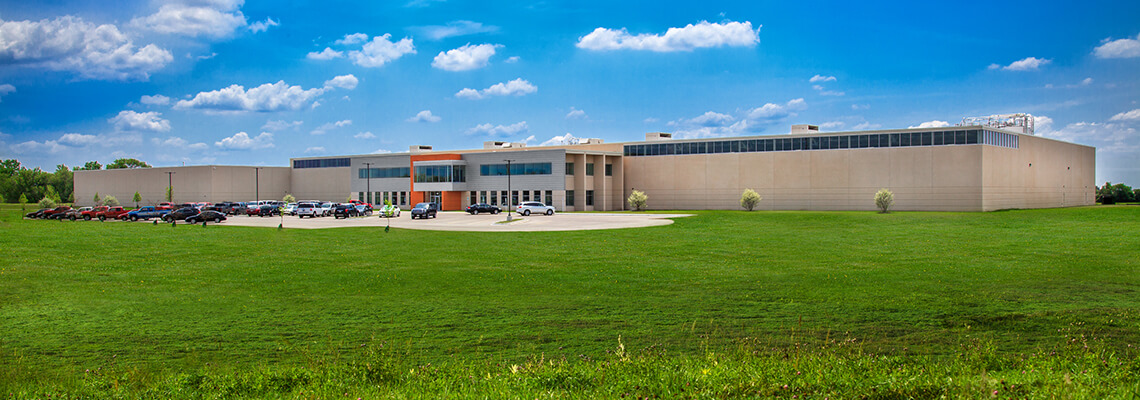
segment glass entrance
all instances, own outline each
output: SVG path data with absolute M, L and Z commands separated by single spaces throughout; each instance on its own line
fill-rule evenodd
M 442 192 L 438 191 L 431 191 L 429 192 L 428 193 L 428 201 L 433 203 L 442 204 Z

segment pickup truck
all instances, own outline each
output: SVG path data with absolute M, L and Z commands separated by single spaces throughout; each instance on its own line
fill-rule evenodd
M 138 221 L 139 219 L 148 220 L 152 218 L 160 218 L 173 210 L 167 209 L 162 209 L 152 206 L 145 206 L 136 210 L 130 211 L 124 219 L 128 219 L 132 221 Z
M 95 214 L 95 217 L 102 221 L 109 219 L 122 219 L 122 216 L 126 215 L 129 211 L 120 206 L 113 206 L 115 207 L 110 207 L 104 211 Z
M 94 218 L 100 213 L 105 211 L 110 208 L 107 206 L 99 206 L 93 208 L 87 207 L 87 210 L 81 210 L 76 217 L 84 220 L 85 221 L 89 221 Z

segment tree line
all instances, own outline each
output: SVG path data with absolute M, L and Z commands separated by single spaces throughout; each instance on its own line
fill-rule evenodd
M 90 161 L 81 166 L 69 168 L 66 164 L 58 164 L 54 172 L 48 172 L 38 168 L 29 168 L 22 166 L 17 159 L 7 159 L 0 161 L 0 203 L 35 203 L 47 197 L 57 203 L 74 203 L 74 188 L 73 171 L 86 170 L 137 168 L 152 168 L 148 163 L 132 158 L 120 158 L 105 166 L 97 161 Z
M 1104 204 L 1112 204 L 1126 202 L 1140 202 L 1140 188 L 1134 189 L 1129 186 L 1122 183 L 1114 184 L 1107 182 L 1102 186 L 1097 188 L 1096 193 L 1096 202 Z

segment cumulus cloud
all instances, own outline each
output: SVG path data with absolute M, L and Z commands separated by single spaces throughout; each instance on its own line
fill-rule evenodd
M 1104 59 L 1115 58 L 1133 58 L 1140 57 L 1140 34 L 1135 39 L 1131 38 L 1127 38 L 1115 40 L 1108 38 L 1102 41 L 1103 44 L 1095 48 L 1093 53 L 1096 57 Z
M 389 40 L 392 34 L 385 34 L 383 35 L 374 37 L 371 41 L 364 44 L 361 50 L 354 50 L 349 52 L 348 56 L 353 62 L 356 65 L 364 67 L 380 67 L 389 62 L 399 58 L 406 54 L 416 54 L 412 38 L 404 38 L 394 43 Z
M 337 87 L 351 90 L 355 89 L 359 82 L 357 78 L 352 74 L 337 76 L 332 79 L 328 80 L 324 82 L 324 87 L 327 88 Z
M 469 135 L 508 136 L 509 136 L 529 131 L 529 128 L 525 120 L 517 123 L 506 126 L 502 125 L 494 125 L 487 123 L 478 125 L 475 127 L 469 129 L 465 132 Z
M 250 24 L 248 28 L 251 33 L 257 33 L 267 31 L 270 27 L 274 27 L 279 26 L 279 22 L 274 20 L 268 17 L 265 21 L 261 21 Z
M 139 101 L 143 104 L 153 106 L 164 106 L 170 104 L 171 99 L 169 97 L 162 95 L 142 95 Z
M 112 24 L 97 25 L 86 22 L 80 17 L 64 16 L 52 20 L 28 21 L 0 21 L 0 64 L 13 64 L 59 71 L 73 72 L 86 79 L 111 80 L 148 80 L 151 73 L 162 68 L 173 60 L 171 52 L 152 44 L 137 48 L 131 39 Z
M 16 92 L 16 88 L 13 85 L 9 84 L 0 84 L 0 97 L 4 96 L 11 93 Z
M 1033 57 L 1028 57 L 1024 59 L 1016 61 L 1006 66 L 1002 66 L 998 64 L 990 64 L 987 69 L 994 70 L 998 69 L 1006 71 L 1033 71 L 1037 70 L 1041 67 L 1049 64 L 1053 61 L 1050 59 L 1041 59 Z
M 210 147 L 205 143 L 192 143 L 180 137 L 169 137 L 165 139 L 153 138 L 152 137 L 151 142 L 156 145 L 162 147 L 170 147 L 176 150 L 187 150 L 200 151 L 208 149 Z
M 512 56 L 503 61 L 506 63 L 517 63 L 520 59 L 520 57 L 518 56 Z
M 498 44 L 482 44 L 473 46 L 468 44 L 461 47 L 444 52 L 440 52 L 434 59 L 432 65 L 435 68 L 450 71 L 462 71 L 480 68 L 487 66 L 490 58 L 496 53 L 496 48 L 503 46 Z
M 123 110 L 117 116 L 108 119 L 108 122 L 114 125 L 117 130 L 124 131 L 138 131 L 165 132 L 170 130 L 171 126 L 168 120 L 161 118 L 162 113 L 156 112 L 147 112 L 141 113 L 130 110 Z
M 284 120 L 267 120 L 267 122 L 260 128 L 264 131 L 276 132 L 287 129 L 294 129 L 298 127 L 303 124 L 303 121 L 298 120 L 289 122 Z
M 408 122 L 425 122 L 432 123 L 440 121 L 441 117 L 433 115 L 430 110 L 422 110 L 412 117 L 407 119 Z
M 1140 109 L 1135 109 L 1133 110 L 1119 113 L 1110 118 L 1110 121 L 1140 121 Z
M 505 83 L 498 83 L 487 88 L 481 91 L 469 88 L 465 88 L 455 94 L 455 97 L 469 99 L 481 99 L 493 96 L 521 96 L 537 92 L 537 87 L 524 79 L 519 78 Z
M 1035 134 L 1045 137 L 1076 143 L 1095 146 L 1099 156 L 1100 152 L 1131 154 L 1135 156 L 1140 156 L 1140 134 L 1135 127 L 1134 120 L 1117 120 L 1123 123 L 1080 122 L 1069 124 L 1059 130 L 1045 129 L 1036 129 Z
M 304 89 L 300 86 L 286 84 L 283 80 L 276 83 L 268 83 L 246 90 L 244 86 L 235 84 L 222 89 L 199 93 L 189 100 L 180 100 L 174 105 L 174 109 L 197 109 L 220 112 L 267 112 L 297 110 L 307 105 L 314 104 L 317 97 L 330 88 L 320 88 Z
M 565 119 L 583 119 L 587 118 L 585 111 L 581 110 L 571 107 L 570 111 L 566 114 Z
M 909 126 L 908 129 L 923 128 L 930 128 L 949 127 L 950 123 L 946 121 L 933 120 L 931 121 L 923 122 L 916 126 Z
M 46 140 L 42 142 L 34 141 L 26 141 L 8 146 L 13 152 L 22 154 L 27 153 L 48 153 L 55 154 L 71 148 L 84 148 L 98 146 L 105 148 L 140 143 L 142 138 L 137 134 L 95 135 L 73 133 L 66 133 L 54 140 Z
M 477 22 L 465 20 L 456 20 L 443 25 L 424 26 L 411 28 L 412 31 L 417 33 L 421 36 L 425 37 L 429 40 L 436 41 L 451 37 L 462 36 L 483 33 L 490 33 L 498 31 L 500 27 L 487 25 Z
M 322 135 L 333 129 L 338 128 L 344 127 L 352 125 L 352 120 L 345 119 L 347 120 L 342 120 L 323 124 L 309 133 L 315 135 Z
M 624 28 L 616 30 L 599 27 L 587 35 L 580 37 L 576 47 L 589 50 L 645 50 L 659 52 L 692 51 L 699 48 L 722 47 L 726 46 L 741 47 L 753 46 L 759 42 L 759 25 L 755 31 L 749 21 L 742 22 L 710 23 L 705 20 L 695 25 L 691 24 L 681 28 L 670 28 L 663 34 L 644 34 L 632 35 Z
M 810 83 L 814 83 L 833 82 L 837 81 L 836 77 L 832 76 L 824 76 L 816 74 L 811 78 L 809 80 Z
M 803 98 L 798 98 L 789 101 L 784 104 L 767 103 L 763 106 L 752 109 L 747 114 L 747 118 L 753 120 L 777 120 L 791 117 L 796 115 L 795 111 L 803 111 L 807 106 Z
M 308 154 L 317 153 L 325 153 L 326 151 L 325 147 L 319 146 L 315 146 L 317 147 L 309 147 L 305 149 L 304 153 Z
M 250 137 L 246 132 L 239 132 L 230 137 L 223 138 L 222 140 L 215 142 L 215 145 L 221 148 L 231 150 L 251 150 L 269 148 L 274 147 L 273 138 L 273 134 L 268 132 L 263 132 L 254 137 Z
M 346 34 L 343 38 L 333 42 L 338 45 L 352 45 L 360 43 L 367 41 L 369 36 L 363 33 L 355 33 L 351 34 Z
M 734 136 L 750 133 L 762 132 L 765 128 L 786 118 L 796 115 L 795 111 L 805 110 L 808 104 L 800 97 L 782 104 L 770 103 L 743 112 L 738 116 L 710 111 L 696 117 L 671 121 L 666 124 L 674 128 L 674 136 L 678 138 L 702 138 Z
M 344 56 L 344 53 L 340 51 L 336 51 L 330 48 L 326 47 L 323 51 L 319 52 L 312 52 L 308 53 L 306 57 L 313 60 L 329 60 L 335 58 L 340 58 Z
M 221 38 L 229 36 L 239 28 L 245 26 L 247 22 L 245 17 L 240 10 L 243 0 L 220 0 L 200 2 L 188 1 L 167 3 L 161 6 L 157 12 L 149 16 L 136 18 L 129 22 L 131 26 L 160 33 L 196 37 L 201 36 L 213 38 Z
M 574 136 L 570 133 L 566 133 L 563 135 L 555 136 L 537 145 L 540 146 L 552 146 L 569 145 L 573 145 L 578 144 L 580 139 Z
M 361 132 L 355 135 L 354 134 L 354 138 L 361 139 L 372 139 L 377 137 L 374 134 L 369 131 L 364 131 L 366 132 Z

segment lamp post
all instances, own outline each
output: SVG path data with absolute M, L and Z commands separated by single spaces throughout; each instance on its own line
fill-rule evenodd
M 370 185 L 371 171 L 370 167 L 374 163 L 366 163 L 362 163 L 365 165 L 366 177 L 366 188 L 367 198 L 369 201 L 369 203 L 372 203 L 372 194 L 370 190 Z
M 511 162 L 514 160 L 508 159 L 504 160 L 507 164 L 508 188 L 507 201 L 508 199 L 507 214 L 507 221 L 512 221 L 513 199 L 513 193 L 511 190 Z
M 168 175 L 168 183 L 169 197 L 166 201 L 173 203 L 173 196 L 172 179 L 172 175 L 176 173 L 177 172 L 166 172 Z
M 255 167 L 255 203 L 260 201 L 259 196 L 259 172 L 262 167 Z

